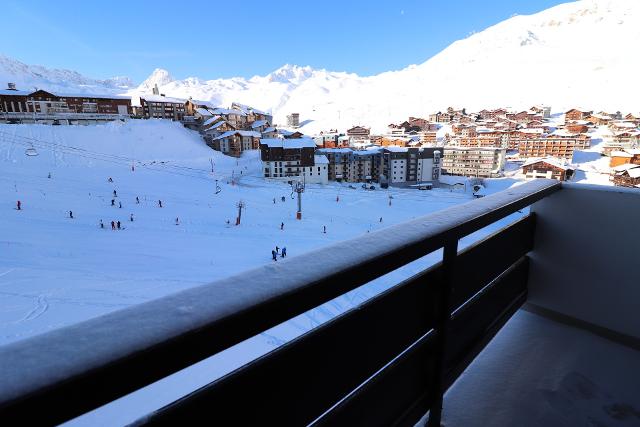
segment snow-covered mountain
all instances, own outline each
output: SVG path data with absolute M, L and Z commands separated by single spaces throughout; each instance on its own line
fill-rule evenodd
M 299 111 L 302 120 L 308 120 L 307 131 L 363 124 L 381 130 L 389 123 L 413 115 L 423 116 L 428 113 L 451 105 L 471 109 L 504 106 L 523 109 L 540 103 L 551 105 L 555 111 L 578 105 L 601 110 L 639 111 L 638 100 L 640 91 L 635 83 L 636 70 L 640 62 L 635 52 L 635 42 L 640 39 L 640 0 L 582 0 L 560 5 L 530 16 L 516 16 L 453 44 L 423 64 L 410 66 L 402 70 L 366 77 L 353 74 L 286 65 L 264 77 L 221 79 L 203 81 L 199 79 L 174 80 L 161 86 L 161 91 L 169 96 L 188 97 L 226 104 L 236 101 L 273 111 L 276 123 L 284 123 L 286 114 Z M 141 87 L 131 92 L 141 92 L 147 88 Z
M 63 69 L 52 69 L 37 65 L 28 65 L 16 60 L 0 54 L 0 89 L 5 89 L 8 82 L 16 83 L 18 89 L 27 90 L 33 90 L 37 88 L 64 93 L 93 93 L 97 94 L 114 93 L 120 93 L 134 87 L 134 83 L 127 77 L 119 76 L 104 80 L 93 79 L 82 75 L 74 71 Z
M 504 106 L 527 108 L 534 104 L 548 104 L 556 111 L 576 106 L 601 110 L 638 111 L 639 90 L 636 84 L 636 71 L 640 62 L 635 52 L 637 42 L 640 38 L 640 0 L 581 0 L 560 5 L 532 15 L 516 16 L 452 44 L 434 57 L 419 65 L 367 77 L 288 64 L 265 76 L 209 80 L 193 77 L 182 80 L 173 79 L 167 70 L 156 69 L 148 79 L 136 88 L 130 87 L 129 82 L 93 81 L 70 71 L 47 70 L 46 79 L 61 85 L 89 87 L 123 87 L 131 95 L 148 94 L 156 83 L 166 96 L 200 99 L 223 105 L 236 101 L 274 112 L 275 123 L 285 123 L 285 115 L 299 111 L 302 120 L 308 123 L 303 129 L 307 132 L 336 127 L 342 129 L 358 124 L 371 126 L 376 130 L 384 130 L 388 123 L 404 119 L 409 115 L 424 116 L 430 112 L 452 106 L 470 109 Z

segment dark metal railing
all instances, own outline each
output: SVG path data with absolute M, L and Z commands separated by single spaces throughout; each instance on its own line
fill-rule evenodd
M 68 420 L 163 378 L 438 249 L 444 248 L 443 261 L 347 312 L 141 420 L 137 424 L 182 424 L 205 418 L 217 424 L 340 425 L 366 425 L 413 424 L 430 409 L 432 426 L 439 421 L 443 393 L 525 299 L 528 262 L 526 254 L 533 247 L 534 216 L 530 215 L 458 253 L 458 240 L 560 189 L 557 181 L 538 180 L 402 224 L 212 283 L 15 343 L 0 348 L 0 419 L 9 424 L 52 424 Z

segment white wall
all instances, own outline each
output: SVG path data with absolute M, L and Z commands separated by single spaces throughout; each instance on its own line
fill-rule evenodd
M 596 325 L 640 339 L 640 190 L 563 183 L 563 189 L 534 204 L 531 210 L 537 214 L 535 248 L 531 255 L 531 265 L 529 283 L 529 302 Z

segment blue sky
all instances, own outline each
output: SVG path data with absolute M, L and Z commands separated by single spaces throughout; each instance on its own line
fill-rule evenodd
M 420 1 L 386 0 L 353 1 L 343 0 L 258 2 L 252 0 L 219 2 L 108 0 L 92 1 L 52 1 L 4 0 L 2 7 L 3 42 L 0 46 L 0 53 L 27 63 L 75 70 L 90 77 L 103 78 L 126 74 L 139 84 L 157 67 L 168 69 L 175 78 L 195 76 L 207 79 L 222 77 L 264 75 L 287 63 L 371 75 L 423 62 L 453 42 L 517 14 L 531 14 L 561 3 L 561 0 L 502 0 L 486 2 L 471 0 Z

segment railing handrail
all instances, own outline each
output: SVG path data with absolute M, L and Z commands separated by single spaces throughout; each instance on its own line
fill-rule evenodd
M 444 246 L 445 242 L 465 236 L 545 197 L 561 188 L 561 183 L 553 180 L 534 180 L 498 193 L 381 230 L 207 284 L 1 347 L 0 352 L 0 411 L 12 408 L 24 401 L 45 400 L 49 394 L 67 387 L 84 388 L 91 391 L 92 396 L 65 414 L 69 419 L 164 377 L 225 349 Z M 158 361 L 149 365 L 149 356 L 152 352 Z M 127 377 L 127 383 L 112 380 Z

